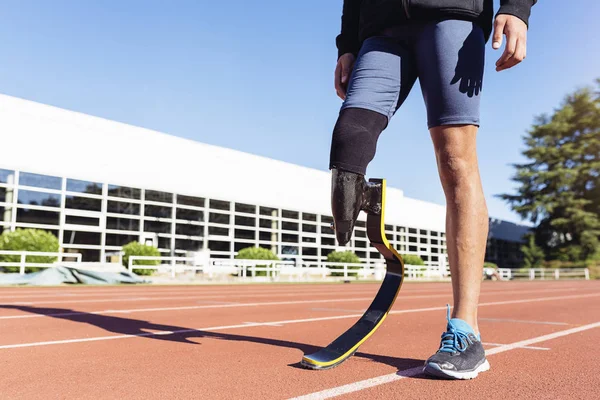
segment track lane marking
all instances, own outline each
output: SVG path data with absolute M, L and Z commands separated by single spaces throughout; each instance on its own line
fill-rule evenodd
M 274 297 L 269 293 L 264 294 L 246 294 L 238 295 L 234 294 L 214 295 L 205 296 L 201 295 L 187 296 L 157 297 L 152 297 L 144 296 L 125 298 L 95 299 L 88 299 L 80 300 L 76 299 L 66 300 L 26 301 L 22 301 L 3 303 L 3 305 L 24 305 L 31 306 L 47 304 L 94 303 L 119 302 L 154 301 L 163 300 L 191 300 L 196 299 L 200 300 L 207 299 L 216 299 L 226 297 L 242 298 L 249 297 Z M 530 291 L 524 290 L 522 291 L 509 291 L 487 292 L 482 292 L 481 296 L 493 295 L 518 294 L 523 294 L 552 292 L 556 292 L 561 290 L 532 290 Z M 370 294 L 375 295 L 376 291 L 357 291 L 353 292 L 319 292 L 318 296 L 334 296 L 342 294 L 346 295 L 357 294 Z M 451 297 L 451 292 L 446 293 L 426 295 L 412 295 L 402 296 L 403 299 L 416 299 L 442 297 Z M 306 294 L 317 295 L 317 293 L 287 293 L 283 294 L 278 294 L 275 296 L 292 297 Z
M 420 366 L 390 374 L 385 375 L 332 388 L 293 398 L 289 400 L 316 400 L 327 399 L 340 396 L 346 394 L 358 392 L 366 389 L 386 384 L 410 377 L 418 375 L 422 373 L 423 367 Z M 494 348 L 486 351 L 486 356 L 490 356 L 496 354 L 517 349 L 524 348 L 523 347 L 584 331 L 597 328 L 600 328 L 600 322 L 590 324 L 579 327 L 557 332 L 520 341 Z
M 258 323 L 242 324 L 181 330 L 165 332 L 152 332 L 140 334 L 133 334 L 105 336 L 38 342 L 33 342 L 17 344 L 0 345 L 0 350 L 7 349 L 53 345 L 73 343 L 77 343 L 130 338 L 166 335 L 208 331 L 217 331 L 253 327 L 268 326 L 274 324 L 284 325 L 290 324 L 325 321 L 337 320 L 361 317 L 363 314 L 352 314 L 348 315 L 343 315 L 323 317 L 299 319 L 293 320 L 269 321 Z M 596 294 L 549 297 L 485 303 L 479 306 L 490 306 L 532 302 L 587 298 L 592 297 L 600 297 L 600 293 Z M 392 311 L 388 314 L 398 314 L 445 310 L 446 306 L 433 307 Z M 491 351 L 504 348 L 504 346 L 491 350 Z

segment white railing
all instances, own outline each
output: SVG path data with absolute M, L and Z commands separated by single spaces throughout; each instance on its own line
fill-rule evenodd
M 547 280 L 574 279 L 582 279 L 589 280 L 590 276 L 589 269 L 585 268 L 550 269 L 539 268 L 524 270 L 515 270 L 498 268 L 499 273 L 507 279 Z
M 385 275 L 386 267 L 384 262 L 370 264 L 356 263 L 308 262 L 299 261 L 246 260 L 232 259 L 217 259 L 211 258 L 200 264 L 196 258 L 186 257 L 149 256 L 129 256 L 128 267 L 130 271 L 137 269 L 150 269 L 169 273 L 173 278 L 178 273 L 185 271 L 201 272 L 211 279 L 216 275 L 231 275 L 240 278 L 258 278 L 259 272 L 263 272 L 262 276 L 272 280 L 278 280 L 282 278 L 301 280 L 322 279 L 330 279 L 381 280 Z M 425 266 L 405 265 L 405 277 L 409 280 L 437 280 L 447 278 L 448 274 L 446 268 L 441 266 Z M 161 262 L 157 265 L 137 265 L 138 260 Z
M 0 262 L 0 267 L 19 267 L 19 274 L 24 275 L 27 268 L 35 267 L 36 268 L 48 268 L 52 267 L 57 263 L 63 262 L 65 258 L 70 259 L 74 258 L 76 263 L 82 263 L 82 254 L 78 253 L 45 252 L 25 251 L 0 251 L 0 255 L 19 256 L 21 261 L 15 262 Z M 57 257 L 57 261 L 50 261 L 43 263 L 39 263 L 27 262 L 27 256 Z

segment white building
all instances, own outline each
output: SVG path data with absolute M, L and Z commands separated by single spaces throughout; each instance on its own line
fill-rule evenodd
M 181 255 L 201 249 L 210 249 L 213 257 L 233 258 L 240 249 L 251 246 L 271 248 L 283 258 L 297 255 L 307 260 L 324 260 L 329 252 L 337 249 L 331 225 L 329 173 L 224 148 L 204 144 L 153 131 L 0 94 L 0 217 L 0 230 L 23 228 L 39 228 L 51 231 L 58 237 L 64 251 L 82 252 L 86 260 L 99 261 L 131 241 L 153 241 L 165 255 Z M 444 206 L 404 197 L 402 190 L 389 188 L 386 213 L 386 231 L 390 240 L 402 254 L 419 254 L 425 261 L 436 263 L 445 255 Z M 359 224 L 349 248 L 366 261 L 380 257 L 369 245 L 363 223 Z

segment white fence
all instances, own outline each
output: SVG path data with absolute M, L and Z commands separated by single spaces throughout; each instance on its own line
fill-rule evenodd
M 507 269 L 497 269 L 505 279 L 509 280 L 513 279 L 544 280 L 576 279 L 582 279 L 589 280 L 590 276 L 589 269 L 585 268 L 554 269 L 553 269 L 538 269 L 529 269 L 524 271 Z
M 251 260 L 223 259 L 206 259 L 204 263 L 199 264 L 197 259 L 189 257 L 174 257 L 130 256 L 128 267 L 130 271 L 137 269 L 151 269 L 170 274 L 173 278 L 178 273 L 189 271 L 199 272 L 211 279 L 218 276 L 234 276 L 238 278 L 263 279 L 271 281 L 287 280 L 292 281 L 329 280 L 381 280 L 385 276 L 386 268 L 384 263 L 365 264 L 316 262 L 290 261 Z M 590 280 L 588 269 L 531 269 L 524 273 L 515 270 L 498 268 L 490 275 L 500 280 L 526 279 L 531 280 L 560 279 L 583 279 Z M 405 265 L 405 280 L 417 281 L 446 280 L 450 278 L 450 272 L 447 266 L 442 263 L 438 265 L 419 266 L 415 265 Z M 161 261 L 160 265 L 134 265 L 136 260 L 146 260 Z
M 52 267 L 57 263 L 65 261 L 64 259 L 75 259 L 75 263 L 81 263 L 82 259 L 82 255 L 78 253 L 40 252 L 28 251 L 0 251 L 0 255 L 19 256 L 20 260 L 17 262 L 0 262 L 0 267 L 19 267 L 19 272 L 21 275 L 25 274 L 26 268 L 34 267 L 37 268 L 48 268 Z M 50 261 L 42 263 L 27 262 L 27 257 L 31 256 L 39 256 L 52 258 L 56 257 L 57 261 Z

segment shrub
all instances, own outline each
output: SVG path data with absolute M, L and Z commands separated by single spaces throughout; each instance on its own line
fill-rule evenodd
M 0 250 L 25 251 L 50 252 L 59 252 L 59 243 L 57 238 L 51 233 L 43 230 L 35 229 L 18 229 L 14 231 L 4 231 L 0 236 Z M 56 257 L 36 256 L 26 256 L 26 262 L 31 263 L 51 263 L 56 261 Z M 20 256 L 16 255 L 0 255 L 0 262 L 20 262 Z M 20 272 L 20 267 L 4 267 L 5 272 Z M 44 268 L 28 267 L 25 272 L 35 272 Z
M 161 255 L 159 251 L 156 247 L 142 244 L 136 241 L 129 243 L 122 248 L 123 254 L 123 265 L 128 268 L 129 264 L 129 256 L 153 256 L 158 257 Z M 155 266 L 160 264 L 160 260 L 134 260 L 132 265 L 142 265 Z M 134 267 L 133 272 L 139 275 L 151 275 L 156 271 L 153 269 L 135 269 Z
M 344 263 L 360 263 L 360 259 L 354 252 L 350 251 L 335 251 L 327 254 L 327 262 Z M 331 276 L 344 276 L 344 272 L 333 272 Z M 348 270 L 355 269 L 359 269 L 362 267 L 354 266 L 348 266 Z M 357 276 L 357 273 L 348 273 L 348 276 L 353 276 L 351 277 Z
M 235 258 L 242 260 L 271 260 L 276 261 L 280 259 L 270 250 L 260 247 L 249 247 L 240 250 Z M 267 271 L 256 271 L 254 276 L 267 276 Z M 266 267 L 266 265 L 257 265 L 257 267 Z M 250 274 L 249 270 L 247 273 Z
M 407 265 L 411 265 L 424 266 L 425 262 L 422 260 L 420 256 L 416 255 L 402 255 L 403 262 Z

